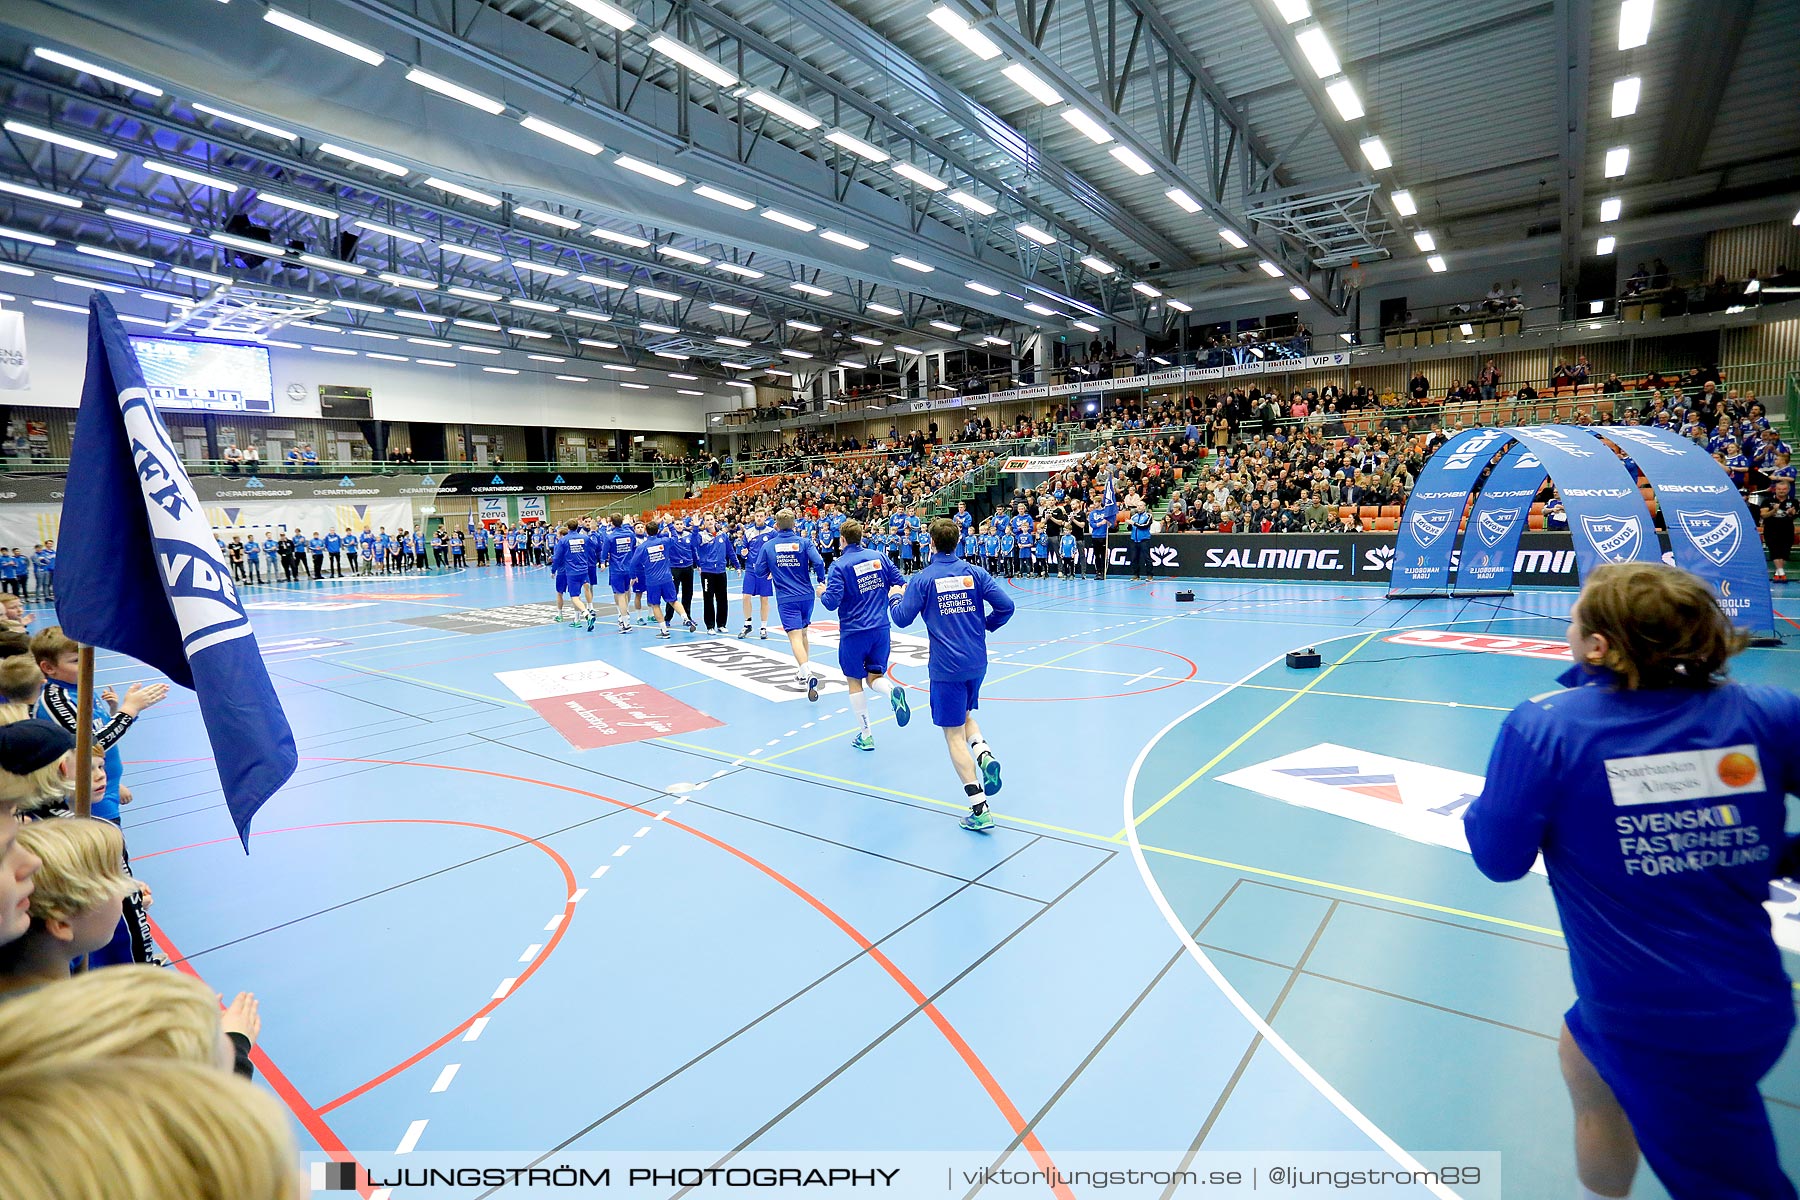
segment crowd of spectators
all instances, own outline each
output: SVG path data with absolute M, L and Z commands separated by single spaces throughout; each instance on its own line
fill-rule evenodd
M 1766 287 L 1800 287 L 1800 271 L 1781 263 L 1768 278 L 1762 278 L 1757 270 L 1751 270 L 1746 279 L 1734 280 L 1721 273 L 1715 274 L 1710 280 L 1701 275 L 1685 280 L 1675 277 L 1659 256 L 1648 265 L 1639 261 L 1622 288 L 1621 301 L 1660 305 L 1664 316 L 1725 311 L 1760 303 Z

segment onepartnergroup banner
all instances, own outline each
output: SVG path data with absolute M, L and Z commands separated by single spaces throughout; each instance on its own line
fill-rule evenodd
M 1209 1200 L 1276 1196 L 1381 1200 L 1501 1200 L 1501 1154 L 1493 1151 L 1307 1151 L 1205 1152 L 1171 1149 L 1135 1151 L 758 1152 L 434 1153 L 353 1153 L 349 1159 L 312 1161 L 309 1174 L 314 1197 L 374 1192 L 435 1200 L 467 1200 L 488 1194 L 613 1198 L 736 1196 L 781 1197 L 878 1196 L 886 1200 L 935 1200 L 972 1195 L 1060 1198 L 1098 1194 L 1149 1200 L 1180 1191 Z

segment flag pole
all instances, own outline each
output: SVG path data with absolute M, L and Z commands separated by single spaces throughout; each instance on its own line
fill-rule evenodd
M 94 705 L 94 650 L 91 645 L 82 644 L 79 651 L 76 742 L 75 755 L 76 782 L 75 813 L 79 818 L 91 816 L 92 796 L 92 759 L 93 739 L 92 716 Z

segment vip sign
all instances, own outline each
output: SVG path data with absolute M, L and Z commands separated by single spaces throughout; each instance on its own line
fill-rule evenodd
M 717 727 L 722 723 L 650 686 L 602 660 L 495 673 L 495 678 L 533 708 L 576 749 L 592 749 Z
M 1482 793 L 1484 777 L 1326 742 L 1217 777 L 1219 781 L 1275 799 L 1384 830 L 1412 840 L 1469 853 L 1463 821 L 1468 805 Z M 1800 881 L 1778 880 L 1771 885 L 1767 909 L 1778 946 L 1800 954 Z M 1760 765 L 1743 766 L 1735 760 L 1747 757 L 1740 747 L 1716 752 L 1717 761 L 1704 764 L 1721 782 L 1700 791 L 1708 798 L 1761 787 Z M 1664 830 L 1669 813 L 1633 813 L 1638 801 L 1622 804 L 1615 799 L 1615 809 L 1634 831 L 1634 838 L 1692 837 L 1691 832 Z M 1715 824 L 1728 830 L 1742 825 L 1735 805 L 1708 805 L 1700 815 L 1720 814 Z M 1611 774 L 1632 773 L 1633 759 L 1608 764 Z M 1533 864 L 1533 872 L 1545 873 L 1541 857 Z M 1628 868 L 1645 860 L 1628 859 Z

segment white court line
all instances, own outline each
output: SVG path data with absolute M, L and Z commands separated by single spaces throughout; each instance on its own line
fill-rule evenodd
M 543 949 L 541 944 L 534 943 L 528 946 L 517 961 L 520 963 L 529 963 Z
M 571 904 L 578 903 L 588 894 L 588 888 L 579 888 L 570 894 L 569 901 Z
M 621 857 L 631 849 L 631 845 L 628 843 L 621 846 L 614 852 L 613 857 L 616 858 Z
M 452 1063 L 445 1066 L 430 1089 L 433 1094 L 445 1092 L 461 1067 L 459 1063 Z
M 1166 735 L 1190 717 L 1285 659 L 1279 654 L 1170 721 L 1143 746 L 1130 769 L 1123 791 L 1124 828 L 1131 854 L 1147 891 L 1166 921 L 1188 953 L 1224 997 L 1271 1048 L 1283 1057 L 1319 1094 L 1404 1169 L 1421 1173 L 1427 1169 L 1340 1093 L 1251 1006 L 1209 958 L 1174 911 L 1149 868 L 1138 834 L 1133 802 L 1136 780 L 1149 753 Z M 1424 1185 L 1438 1200 L 1460 1200 L 1458 1194 L 1439 1182 Z M 1326 640 L 1323 644 L 1365 636 L 1370 631 L 1365 630 Z
M 596 868 L 590 875 L 590 879 L 600 879 L 609 869 L 609 865 L 603 865 Z
M 1160 671 L 1160 667 L 1154 667 L 1149 670 L 1127 681 L 1124 686 L 1128 687 L 1136 683 L 1157 675 Z
M 562 923 L 564 919 L 564 914 L 558 913 L 549 920 L 544 928 L 544 932 L 554 932 Z
M 515 977 L 508 977 L 502 981 L 491 997 L 494 1000 L 499 1000 L 504 998 L 511 990 L 517 981 Z
M 414 1150 L 428 1123 L 428 1120 L 421 1119 L 411 1123 L 396 1149 L 394 1153 L 398 1155 L 410 1154 Z
M 483 1016 L 475 1019 L 461 1040 L 465 1042 L 473 1042 L 478 1040 L 488 1024 L 490 1017 Z
M 633 836 L 635 838 L 642 838 L 650 832 L 651 826 L 644 826 L 636 831 Z

